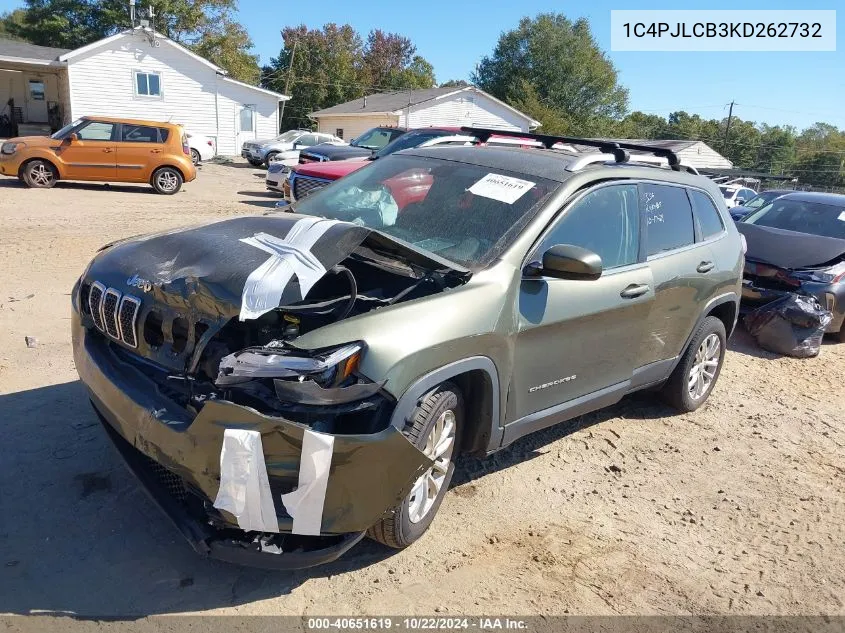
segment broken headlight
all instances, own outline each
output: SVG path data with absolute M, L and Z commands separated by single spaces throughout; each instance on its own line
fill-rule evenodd
M 813 270 L 793 271 L 792 275 L 796 278 L 801 280 L 829 284 L 841 282 L 845 277 L 845 271 L 840 272 L 839 267 L 834 267 L 826 270 Z
M 220 362 L 218 376 L 215 382 L 219 386 L 232 385 L 260 378 L 291 379 L 302 381 L 312 381 L 324 388 L 336 387 L 348 379 L 357 368 L 365 344 L 357 342 L 314 352 L 310 352 L 281 344 L 272 343 L 263 347 L 251 347 L 224 357 Z

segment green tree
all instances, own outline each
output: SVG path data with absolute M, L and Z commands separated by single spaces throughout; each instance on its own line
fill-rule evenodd
M 212 60 L 230 72 L 233 77 L 247 81 L 258 79 L 258 60 L 249 53 L 252 43 L 245 31 L 234 19 L 237 0 L 150 0 L 138 5 L 139 12 L 151 5 L 155 14 L 155 29 L 173 40 L 194 50 L 203 49 L 219 56 Z M 123 0 L 25 0 L 25 7 L 3 17 L 0 30 L 34 44 L 72 49 L 80 47 L 121 31 L 129 26 L 128 4 Z
M 540 107 L 554 110 L 556 122 L 566 121 L 566 132 L 575 135 L 589 135 L 606 131 L 613 121 L 620 120 L 627 110 L 628 91 L 618 83 L 617 70 L 593 38 L 587 19 L 570 20 L 561 14 L 545 13 L 533 18 L 523 18 L 516 29 L 502 33 L 491 56 L 484 56 L 472 76 L 472 81 L 482 89 L 509 103 L 538 100 Z M 534 87 L 535 95 L 522 96 L 520 92 L 525 85 L 524 81 Z
M 440 84 L 439 83 L 439 87 L 467 87 L 471 85 L 468 81 L 461 79 L 452 79 Z
M 411 41 L 403 36 L 376 30 L 369 33 L 366 42 L 351 26 L 329 23 L 318 29 L 308 29 L 305 25 L 284 28 L 282 32 L 283 47 L 278 56 L 262 69 L 262 85 L 270 89 L 289 94 L 292 100 L 286 105 L 282 122 L 282 129 L 311 126 L 308 116 L 311 112 L 370 94 L 391 89 L 428 88 L 435 84 L 433 69 L 430 63 L 418 55 Z

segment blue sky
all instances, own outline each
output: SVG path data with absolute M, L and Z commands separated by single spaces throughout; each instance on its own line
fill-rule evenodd
M 240 0 L 240 17 L 254 41 L 263 63 L 278 54 L 281 44 L 280 30 L 285 26 L 303 23 L 313 28 L 328 22 L 349 23 L 363 34 L 376 27 L 410 36 L 421 55 L 433 64 L 438 82 L 454 78 L 467 79 L 479 59 L 492 51 L 501 32 L 515 26 L 521 17 L 549 11 L 562 11 L 571 18 L 587 17 L 602 48 L 610 50 L 610 9 L 836 9 L 842 0 L 788 2 L 783 0 L 743 1 L 709 0 L 705 2 L 689 1 L 680 5 L 675 1 L 595 0 L 588 2 L 525 0 L 431 0 L 408 2 L 389 0 L 322 0 L 318 2 L 283 2 L 271 0 Z M 845 129 L 845 32 L 841 26 L 845 17 L 845 9 L 837 15 L 837 52 L 792 53 L 788 52 L 710 53 L 608 52 L 624 85 L 630 89 L 630 108 L 663 115 L 682 109 L 711 119 L 726 116 L 729 101 L 737 101 L 734 113 L 744 119 L 773 124 L 790 124 L 802 128 L 822 120 Z M 0 0 L 0 12 L 22 5 L 20 0 Z

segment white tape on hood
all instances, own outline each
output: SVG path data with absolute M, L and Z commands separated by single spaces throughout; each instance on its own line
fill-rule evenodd
M 334 436 L 305 430 L 303 438 L 298 485 L 297 490 L 280 496 L 288 513 L 293 518 L 292 533 L 303 535 L 319 535 L 321 530 L 322 516 L 333 450 Z
M 240 241 L 269 253 L 271 257 L 249 275 L 243 290 L 239 320 L 255 319 L 279 306 L 284 289 L 295 273 L 298 279 L 303 299 L 317 281 L 325 275 L 326 269 L 310 250 L 319 239 L 333 226 L 340 222 L 314 217 L 305 217 L 294 224 L 284 239 L 264 233 L 259 233 L 249 238 L 242 238 Z
M 260 432 L 241 429 L 225 429 L 220 458 L 220 486 L 214 504 L 215 508 L 228 511 L 236 517 L 240 528 L 246 531 L 279 532 L 277 517 L 268 479 Z

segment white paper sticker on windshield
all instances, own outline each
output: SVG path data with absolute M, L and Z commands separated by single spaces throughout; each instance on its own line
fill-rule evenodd
M 493 173 L 489 173 L 484 177 L 469 188 L 469 192 L 476 195 L 504 202 L 508 204 L 512 204 L 533 187 L 537 183 L 529 181 Z
M 843 221 L 845 221 L 845 211 L 844 211 L 840 213 L 838 217 L 838 220 Z

